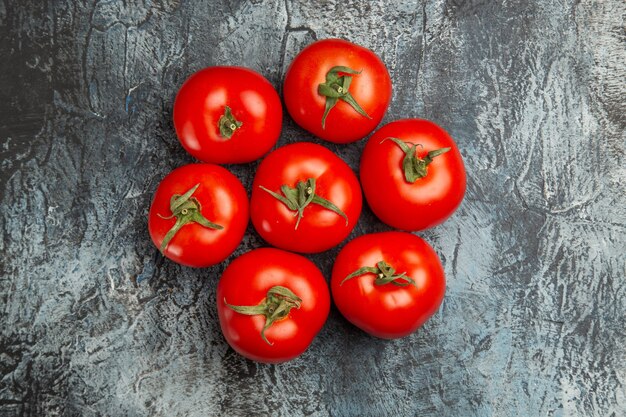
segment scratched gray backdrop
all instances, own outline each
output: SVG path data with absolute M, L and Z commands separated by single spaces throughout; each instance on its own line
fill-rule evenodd
M 79 1 L 0 0 L 1 275 L 0 288 L 0 416 L 291 416 L 626 416 L 625 148 L 626 110 L 625 3 L 620 0 L 594 1 L 356 1 Z M 350 325 L 333 308 L 326 326 L 302 358 L 277 366 L 258 365 L 232 352 L 220 334 L 214 302 L 216 283 L 225 265 L 194 271 L 161 258 L 146 231 L 146 213 L 159 180 L 172 169 L 192 161 L 178 143 L 172 125 L 172 105 L 177 89 L 192 72 L 213 64 L 246 65 L 262 73 L 279 89 L 287 66 L 298 51 L 312 40 L 339 36 L 374 49 L 388 65 L 394 85 L 393 100 L 385 122 L 404 117 L 431 118 L 452 133 L 464 155 L 469 178 L 467 196 L 458 212 L 446 223 L 422 234 L 440 254 L 448 277 L 447 294 L 439 313 L 414 335 L 397 341 L 375 340 Z M 317 141 L 285 116 L 281 145 L 302 140 Z M 330 147 L 357 169 L 364 142 Z M 366 207 L 354 235 L 386 229 Z M 230 167 L 249 189 L 257 163 Z M 311 257 L 328 277 L 337 249 Z M 251 228 L 236 255 L 264 244 Z

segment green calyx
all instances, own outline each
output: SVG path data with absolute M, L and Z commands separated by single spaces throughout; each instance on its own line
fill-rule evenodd
M 423 145 L 405 142 L 397 138 L 389 137 L 380 142 L 381 143 L 388 139 L 394 142 L 402 149 L 405 154 L 403 161 L 403 169 L 406 181 L 413 184 L 417 179 L 425 177 L 428 172 L 428 165 L 432 162 L 434 158 L 451 150 L 450 147 L 438 149 L 428 152 L 424 158 L 419 158 L 416 154 L 416 148 Z
M 219 230 L 224 228 L 222 226 L 211 222 L 201 214 L 201 206 L 197 198 L 191 197 L 201 184 L 197 184 L 183 195 L 176 194 L 171 197 L 170 204 L 171 215 L 167 217 L 157 214 L 160 218 L 167 219 L 176 218 L 176 222 L 165 236 L 160 247 L 162 254 L 171 240 L 180 229 L 187 224 L 192 223 L 197 223 L 207 228 Z
M 316 183 L 315 178 L 310 178 L 305 181 L 299 181 L 295 187 L 290 187 L 286 185 L 281 185 L 283 196 L 262 186 L 259 187 L 283 203 L 291 210 L 295 212 L 294 216 L 298 216 L 295 227 L 297 230 L 301 219 L 304 215 L 304 209 L 310 204 L 316 204 L 321 206 L 336 213 L 344 218 L 347 226 L 348 220 L 346 214 L 333 203 L 321 197 L 315 193 Z
M 405 272 L 397 274 L 394 268 L 383 260 L 378 262 L 375 267 L 363 267 L 355 271 L 344 278 L 340 284 L 341 286 L 349 279 L 363 275 L 367 273 L 371 273 L 376 275 L 376 278 L 374 282 L 375 285 L 382 285 L 390 283 L 394 285 L 402 287 L 410 285 L 416 286 L 415 280 L 407 276 Z
M 326 75 L 326 82 L 318 84 L 318 93 L 326 97 L 325 110 L 322 119 L 322 127 L 325 128 L 325 121 L 331 109 L 337 104 L 339 99 L 347 103 L 356 111 L 364 117 L 371 118 L 361 107 L 351 95 L 349 89 L 352 79 L 352 75 L 360 74 L 362 71 L 356 71 L 348 67 L 342 66 L 335 66 L 328 71 Z
M 235 131 L 243 125 L 243 123 L 235 119 L 233 115 L 229 106 L 225 106 L 224 114 L 220 118 L 218 122 L 218 128 L 222 137 L 229 139 L 231 138 Z
M 286 318 L 292 308 L 299 309 L 303 300 L 287 288 L 280 286 L 274 286 L 268 290 L 266 298 L 259 304 L 255 306 L 238 306 L 229 304 L 224 298 L 224 303 L 230 308 L 236 312 L 246 315 L 265 315 L 265 324 L 261 332 L 262 339 L 268 344 L 272 345 L 265 336 L 265 331 L 276 321 Z

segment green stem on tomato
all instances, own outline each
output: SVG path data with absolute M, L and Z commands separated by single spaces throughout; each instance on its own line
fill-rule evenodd
M 327 72 L 325 82 L 318 85 L 318 94 L 326 97 L 325 110 L 322 119 L 322 128 L 325 129 L 325 121 L 331 109 L 337 104 L 339 99 L 347 103 L 356 111 L 364 117 L 371 118 L 357 102 L 349 92 L 349 88 L 352 81 L 352 75 L 356 75 L 361 73 L 361 71 L 357 71 L 345 66 L 335 66 Z
M 294 188 L 286 185 L 281 186 L 282 195 L 266 188 L 262 186 L 259 187 L 284 204 L 291 210 L 295 212 L 294 214 L 298 217 L 296 222 L 295 229 L 297 230 L 301 219 L 304 215 L 304 209 L 310 204 L 316 204 L 321 206 L 336 213 L 344 218 L 346 222 L 346 227 L 348 224 L 348 219 L 345 213 L 330 201 L 323 198 L 315 193 L 316 183 L 315 178 L 310 178 L 305 181 L 299 181 Z
M 428 173 L 428 165 L 432 162 L 434 158 L 451 150 L 450 147 L 429 151 L 424 158 L 419 158 L 416 153 L 416 147 L 422 145 L 405 142 L 397 138 L 389 137 L 382 140 L 380 144 L 389 139 L 398 145 L 405 154 L 403 161 L 403 171 L 405 176 L 405 180 L 410 183 L 415 183 L 416 180 L 425 177 Z
M 402 287 L 410 285 L 416 286 L 415 281 L 404 272 L 397 274 L 394 268 L 383 260 L 377 263 L 375 267 L 362 267 L 347 276 L 341 281 L 340 285 L 343 285 L 347 281 L 355 277 L 368 273 L 376 274 L 375 285 L 384 285 L 390 283 L 394 285 Z M 404 281 L 402 283 L 398 280 Z
M 163 219 L 170 219 L 175 217 L 176 221 L 172 228 L 168 231 L 163 240 L 160 247 L 160 252 L 163 253 L 171 240 L 182 227 L 190 223 L 197 223 L 207 228 L 218 230 L 223 229 L 223 226 L 212 222 L 205 218 L 201 213 L 201 206 L 197 198 L 191 197 L 201 184 L 197 184 L 182 195 L 174 194 L 170 200 L 170 209 L 172 214 L 166 217 L 159 214 L 156 215 Z
M 225 138 L 230 139 L 233 135 L 235 131 L 243 125 L 243 123 L 237 120 L 234 116 L 229 106 L 225 106 L 224 114 L 220 118 L 218 121 L 218 128 L 221 136 Z
M 268 290 L 266 297 L 261 303 L 255 306 L 243 306 L 231 305 L 224 298 L 224 303 L 230 308 L 238 313 L 246 315 L 265 315 L 265 324 L 260 334 L 263 340 L 270 345 L 272 345 L 266 337 L 265 332 L 274 322 L 286 318 L 289 314 L 292 308 L 299 309 L 303 300 L 287 288 L 282 286 L 274 286 Z

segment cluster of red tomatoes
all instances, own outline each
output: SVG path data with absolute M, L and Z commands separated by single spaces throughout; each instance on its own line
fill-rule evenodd
M 399 120 L 385 125 L 372 135 L 363 152 L 360 165 L 360 180 L 343 160 L 324 146 L 303 142 L 280 147 L 266 156 L 257 169 L 250 197 L 238 179 L 220 164 L 251 162 L 265 155 L 276 143 L 281 132 L 282 110 L 280 98 L 270 83 L 258 73 L 241 67 L 210 67 L 193 74 L 180 89 L 174 105 L 174 125 L 184 149 L 204 163 L 186 165 L 171 172 L 158 186 L 149 214 L 149 232 L 155 244 L 166 257 L 186 266 L 205 267 L 224 261 L 243 239 L 249 217 L 260 236 L 275 248 L 255 249 L 233 260 L 224 271 L 217 288 L 217 307 L 222 330 L 228 343 L 242 355 L 261 362 L 282 362 L 302 354 L 325 323 L 330 307 L 330 295 L 323 274 L 309 259 L 291 252 L 312 253 L 328 250 L 347 238 L 358 221 L 362 206 L 362 190 L 372 211 L 385 223 L 403 231 L 418 231 L 437 225 L 449 217 L 459 205 L 465 193 L 466 179 L 462 158 L 452 138 L 435 123 L 418 119 Z M 403 337 L 415 331 L 438 309 L 445 292 L 444 272 L 436 253 L 424 240 L 407 232 L 387 232 L 360 236 L 345 245 L 336 258 L 330 285 L 335 305 L 348 320 L 370 334 L 384 338 Z M 343 144 L 358 141 L 373 131 L 383 118 L 391 98 L 391 80 L 384 63 L 370 50 L 343 40 L 330 39 L 315 42 L 300 52 L 289 68 L 284 81 L 283 94 L 287 110 L 298 125 L 326 141 Z

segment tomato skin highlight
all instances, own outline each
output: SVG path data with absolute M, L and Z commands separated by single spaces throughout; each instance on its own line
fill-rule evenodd
M 181 195 L 196 185 L 201 184 L 192 196 L 200 202 L 202 215 L 211 221 L 224 227 L 220 230 L 210 229 L 196 223 L 191 223 L 184 226 L 177 232 L 164 250 L 164 256 L 180 264 L 193 267 L 207 267 L 223 261 L 234 251 L 241 241 L 247 227 L 249 208 L 247 194 L 239 180 L 225 168 L 211 164 L 190 164 L 175 169 L 162 180 L 157 189 L 150 208 L 148 219 L 149 233 L 155 245 L 160 247 L 167 233 L 176 223 L 176 218 L 164 219 L 159 216 L 167 217 L 171 215 L 170 202 L 173 195 Z
M 299 53 L 291 64 L 286 74 L 283 89 L 283 94 L 287 110 L 296 123 L 306 130 L 325 140 L 341 144 L 350 143 L 361 139 L 375 129 L 385 115 L 391 99 L 391 80 L 385 65 L 377 55 L 369 49 L 341 39 L 326 39 L 312 43 Z M 324 129 L 321 123 L 325 108 L 326 98 L 317 92 L 319 84 L 325 82 L 328 71 L 337 66 L 346 66 L 362 73 L 353 76 L 349 91 L 355 100 L 371 118 L 364 117 L 346 102 L 339 100 L 334 108 L 328 114 Z
M 362 206 L 361 190 L 356 175 L 343 160 L 326 148 L 312 143 L 301 142 L 281 147 L 269 154 L 259 165 L 252 187 L 251 200 L 251 217 L 253 225 L 262 238 L 272 245 L 282 249 L 304 253 L 314 253 L 327 250 L 337 245 L 348 236 L 358 221 Z M 279 193 L 282 185 L 295 186 L 298 181 L 304 181 L 309 178 L 316 178 L 316 194 L 332 202 L 346 214 L 348 221 L 336 213 L 316 204 L 311 204 L 304 209 L 302 218 L 296 230 L 297 216 L 287 206 L 262 189 L 261 186 Z
M 176 132 L 183 147 L 194 157 L 204 162 L 220 164 L 233 163 L 246 163 L 260 158 L 276 144 L 282 128 L 282 107 L 279 96 L 269 81 L 255 71 L 243 67 L 213 66 L 201 70 L 191 75 L 181 87 L 175 99 L 173 115 Z M 230 139 L 221 135 L 218 124 L 225 111 L 225 105 L 230 108 L 235 119 L 243 124 L 236 128 Z
M 373 336 L 386 339 L 391 339 L 404 337 L 414 332 L 428 320 L 438 309 L 443 299 L 445 291 L 445 278 L 443 269 L 437 255 L 430 245 L 417 236 L 403 232 L 383 232 L 364 235 L 350 241 L 339 253 L 334 264 L 331 281 L 333 301 L 343 316 L 353 324 Z M 381 260 L 386 261 L 399 272 L 404 272 L 415 281 L 415 285 L 397 286 L 391 283 L 380 285 L 373 284 L 376 277 L 373 273 L 366 273 L 342 282 L 350 274 L 361 268 L 374 266 Z
M 412 231 L 423 230 L 440 224 L 452 215 L 462 201 L 466 190 L 466 175 L 462 157 L 454 141 L 441 127 L 430 121 L 421 119 L 403 119 L 386 124 L 372 135 L 365 147 L 361 158 L 360 169 L 360 177 L 366 199 L 371 209 L 379 219 L 390 226 L 401 230 Z M 393 137 L 408 143 L 418 144 L 417 155 L 422 159 L 430 151 L 450 147 L 450 151 L 436 157 L 428 166 L 428 174 L 412 183 L 406 181 L 403 170 L 403 159 L 405 155 L 401 148 L 392 141 L 387 139 Z
M 262 248 L 250 251 L 235 259 L 225 270 L 217 286 L 217 298 L 216 302 L 221 329 L 227 342 L 233 349 L 246 358 L 265 363 L 279 363 L 293 359 L 300 355 L 307 349 L 326 321 L 330 308 L 330 297 L 327 284 L 320 270 L 309 260 L 300 255 L 273 248 Z M 261 315 L 252 316 L 241 314 L 228 307 L 226 303 L 234 305 L 257 305 L 264 301 L 268 290 L 276 285 L 288 288 L 302 299 L 300 308 L 291 310 L 286 318 L 275 322 L 264 332 L 271 345 L 265 342 L 260 335 L 265 322 L 265 318 Z

